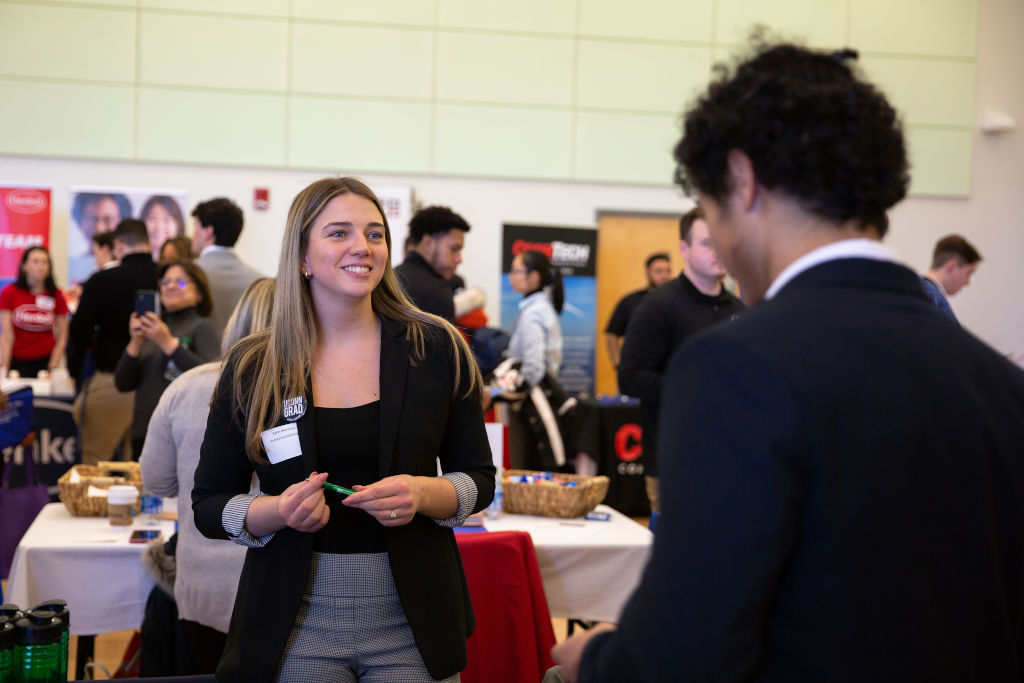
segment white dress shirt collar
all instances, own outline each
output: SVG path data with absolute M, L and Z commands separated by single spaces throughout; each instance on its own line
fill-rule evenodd
M 764 299 L 768 300 L 772 298 L 788 283 L 799 274 L 813 267 L 829 261 L 850 258 L 863 258 L 881 261 L 900 262 L 897 252 L 879 241 L 865 238 L 857 238 L 834 242 L 810 251 L 789 264 L 774 280 L 765 295 Z

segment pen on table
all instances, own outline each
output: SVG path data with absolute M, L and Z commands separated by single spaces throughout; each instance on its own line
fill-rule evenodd
M 322 485 L 323 488 L 343 495 L 351 495 L 357 492 L 350 489 L 333 484 L 325 481 Z

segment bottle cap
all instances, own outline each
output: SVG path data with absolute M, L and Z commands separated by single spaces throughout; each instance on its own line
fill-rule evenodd
M 0 650 L 5 650 L 16 644 L 18 640 L 18 631 L 14 624 L 8 622 L 6 617 L 2 617 L 3 621 L 0 625 Z
M 19 632 L 19 642 L 23 645 L 40 645 L 58 642 L 61 638 L 64 627 L 63 622 L 54 616 L 53 612 L 48 610 L 30 611 L 25 616 L 16 622 Z
M 67 608 L 67 602 L 62 599 L 56 598 L 39 603 L 28 611 L 49 610 L 64 623 L 65 628 L 69 628 L 70 624 L 69 612 Z
M 13 621 L 23 616 L 23 614 L 18 606 L 12 603 L 8 603 L 0 605 L 0 616 L 5 616 L 9 618 Z

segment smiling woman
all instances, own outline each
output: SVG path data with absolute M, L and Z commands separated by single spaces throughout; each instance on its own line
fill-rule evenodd
M 130 340 L 115 369 L 115 384 L 119 391 L 136 391 L 131 430 L 133 453 L 141 454 L 150 418 L 163 392 L 178 375 L 202 363 L 216 359 L 220 354 L 220 339 L 208 317 L 212 309 L 212 301 L 205 274 L 193 262 L 168 262 L 160 265 L 156 271 L 159 285 L 163 317 L 151 311 L 140 314 L 133 311 L 129 322 Z
M 22 377 L 35 377 L 41 371 L 52 369 L 60 363 L 66 343 L 68 307 L 52 276 L 52 261 L 47 248 L 36 246 L 25 249 L 21 259 L 17 281 L 0 290 L 0 375 L 5 377 L 8 369 L 17 370 Z
M 314 183 L 298 194 L 289 212 L 280 258 L 272 326 L 238 343 L 227 361 L 212 403 L 192 496 L 197 526 L 206 536 L 231 539 L 252 548 L 240 581 L 236 612 L 217 674 L 219 680 L 260 681 L 348 680 L 358 672 L 386 667 L 405 681 L 456 680 L 465 663 L 465 641 L 474 624 L 460 559 L 451 528 L 489 504 L 494 490 L 494 470 L 483 424 L 480 375 L 464 340 L 450 324 L 411 305 L 390 264 L 391 235 L 379 201 L 369 188 L 354 178 L 327 178 Z M 355 601 L 359 610 L 341 609 L 339 597 Z M 259 494 L 249 492 L 253 472 L 259 477 Z M 355 491 L 342 499 L 337 484 Z M 373 634 L 352 640 L 350 634 Z

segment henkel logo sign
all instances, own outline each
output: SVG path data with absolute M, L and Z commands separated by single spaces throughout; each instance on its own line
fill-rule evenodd
M 558 240 L 550 242 L 535 242 L 519 239 L 514 242 L 512 246 L 513 257 L 527 251 L 538 251 L 545 254 L 554 266 L 564 266 L 581 268 L 587 265 L 589 261 L 591 247 L 587 244 L 565 242 Z
M 11 211 L 22 214 L 31 214 L 40 212 L 47 208 L 47 200 L 45 195 L 37 190 L 27 189 L 16 189 L 7 194 L 5 200 L 5 204 Z
M 16 308 L 13 314 L 13 320 L 14 324 L 22 329 L 29 331 L 47 331 L 51 329 L 54 321 L 54 317 L 52 312 L 43 310 L 33 305 L 24 305 Z

